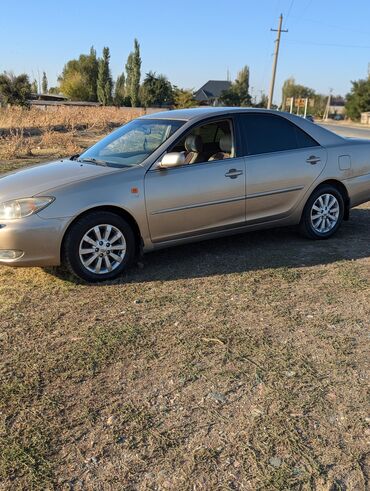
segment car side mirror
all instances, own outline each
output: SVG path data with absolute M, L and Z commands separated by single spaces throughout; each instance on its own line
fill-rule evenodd
M 172 168 L 178 166 L 184 165 L 185 163 L 185 156 L 184 152 L 171 152 L 164 155 L 160 163 L 159 164 L 159 168 L 162 169 Z

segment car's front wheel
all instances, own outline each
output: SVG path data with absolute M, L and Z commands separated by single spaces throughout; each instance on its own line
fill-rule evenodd
M 74 223 L 67 232 L 63 245 L 62 254 L 62 262 L 72 274 L 88 282 L 94 282 L 112 280 L 121 274 L 133 260 L 135 253 L 135 236 L 129 224 L 121 217 L 109 211 L 96 211 L 83 216 Z
M 300 227 L 302 233 L 307 237 L 313 239 L 326 239 L 332 236 L 339 228 L 343 220 L 344 212 L 344 200 L 342 195 L 336 187 L 330 185 L 320 187 L 313 193 L 307 202 L 302 217 Z

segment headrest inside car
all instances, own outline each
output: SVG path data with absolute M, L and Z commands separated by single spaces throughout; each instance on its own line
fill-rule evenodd
M 228 153 L 231 154 L 232 152 L 232 140 L 231 135 L 223 135 L 220 139 L 219 145 L 222 152 Z
M 186 138 L 185 143 L 185 147 L 186 151 L 191 152 L 195 152 L 199 153 L 202 152 L 203 148 L 203 143 L 202 138 L 198 135 L 190 135 Z

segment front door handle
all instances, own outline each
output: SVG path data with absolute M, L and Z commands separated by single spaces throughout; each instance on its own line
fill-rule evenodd
M 228 178 L 234 179 L 238 177 L 238 176 L 243 174 L 243 172 L 244 171 L 233 168 L 231 169 L 229 169 L 229 171 L 225 173 L 225 177 L 230 177 Z
M 312 165 L 316 164 L 321 161 L 320 157 L 319 157 L 312 155 L 310 157 L 306 159 L 306 162 L 311 164 Z

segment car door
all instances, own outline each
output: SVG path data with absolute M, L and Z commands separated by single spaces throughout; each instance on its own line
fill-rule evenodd
M 239 120 L 239 126 L 241 138 L 245 144 L 246 182 L 246 219 L 248 224 L 282 219 L 290 215 L 297 204 L 301 201 L 308 189 L 319 176 L 325 167 L 327 158 L 327 150 L 322 147 L 310 136 L 297 126 L 282 116 L 273 114 L 252 113 L 240 115 Z
M 167 169 L 161 169 L 155 166 L 145 175 L 145 194 L 147 215 L 151 238 L 152 242 L 159 242 L 199 235 L 226 228 L 232 228 L 245 224 L 245 162 L 243 157 L 236 155 L 230 158 L 208 161 L 209 155 L 204 155 L 204 161 L 184 165 Z M 204 130 L 203 134 L 210 133 Z

